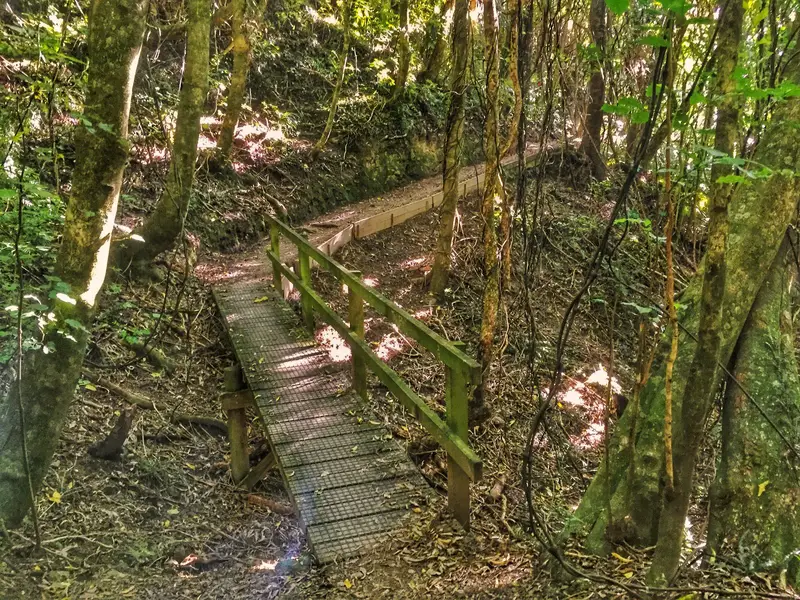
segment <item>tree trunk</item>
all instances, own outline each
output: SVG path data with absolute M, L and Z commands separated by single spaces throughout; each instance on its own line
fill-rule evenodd
M 137 265 L 147 265 L 160 254 L 171 249 L 182 232 L 190 201 L 194 176 L 201 119 L 204 109 L 208 83 L 211 4 L 208 0 L 186 0 L 187 16 L 187 42 L 183 84 L 181 88 L 170 166 L 165 187 L 153 211 L 142 225 L 135 231 L 145 242 L 128 240 L 120 246 L 118 264 L 124 268 L 133 263 Z
M 399 23 L 397 45 L 398 60 L 393 97 L 394 101 L 398 100 L 404 93 L 410 67 L 411 54 L 409 40 L 409 0 L 398 0 L 398 9 Z
M 606 178 L 606 166 L 601 153 L 601 139 L 604 116 L 602 109 L 605 99 L 605 84 L 602 70 L 605 50 L 606 28 L 606 9 L 605 0 L 592 0 L 590 10 L 590 28 L 597 55 L 593 62 L 593 68 L 590 78 L 588 89 L 589 102 L 586 110 L 584 130 L 580 146 L 580 150 L 585 153 L 591 162 L 594 176 L 601 180 Z
M 482 318 L 478 353 L 482 369 L 482 380 L 475 393 L 470 408 L 470 420 L 472 424 L 480 422 L 487 417 L 489 412 L 485 402 L 485 398 L 491 367 L 496 323 L 499 306 L 499 264 L 495 210 L 498 205 L 502 204 L 503 186 L 500 175 L 499 108 L 498 104 L 499 84 L 499 49 L 497 15 L 494 0 L 484 0 L 484 27 L 486 83 L 486 118 L 484 132 L 484 147 L 486 158 L 485 179 L 481 209 L 483 224 L 484 270 L 485 285 L 483 295 Z
M 784 171 L 777 171 L 769 178 L 756 180 L 750 185 L 737 187 L 730 204 L 728 238 L 725 259 L 726 266 L 725 291 L 719 329 L 719 362 L 727 364 L 758 292 L 773 262 L 790 223 L 794 219 L 800 185 L 796 177 L 786 175 L 800 167 L 800 134 L 785 124 L 800 120 L 800 98 L 789 98 L 778 107 L 756 152 L 755 161 Z M 587 546 L 594 552 L 605 552 L 609 539 L 624 538 L 634 543 L 652 546 L 657 540 L 657 527 L 662 505 L 664 383 L 664 358 L 668 349 L 670 333 L 666 332 L 653 373 L 641 393 L 639 417 L 635 433 L 630 431 L 630 414 L 626 411 L 619 423 L 612 441 L 611 472 L 608 478 L 602 465 L 566 528 L 565 533 L 588 531 Z M 675 413 L 680 423 L 681 404 L 695 350 L 695 341 L 682 331 L 674 371 Z M 683 325 L 695 334 L 698 329 L 697 305 L 700 291 L 700 278 L 695 278 L 680 300 L 684 308 Z M 800 82 L 800 66 L 793 60 L 787 69 L 787 79 L 796 84 Z M 612 506 L 611 521 L 605 510 L 607 494 L 611 494 Z M 631 459 L 635 464 L 629 469 Z
M 796 440 L 800 431 L 800 380 L 794 348 L 794 330 L 792 320 L 794 271 L 788 239 L 755 301 L 738 342 L 731 364 L 732 376 L 757 400 L 758 408 L 749 400 L 738 385 L 728 382 L 723 405 L 722 454 L 710 495 L 711 507 L 708 534 L 708 551 L 721 555 L 733 553 L 751 570 L 756 571 L 787 567 L 792 585 L 800 584 L 800 558 L 796 553 L 800 540 L 800 486 L 797 475 L 800 463 L 777 432 L 776 427 L 790 440 Z
M 675 468 L 674 489 L 668 491 L 660 521 L 658 541 L 648 579 L 652 585 L 666 585 L 677 570 L 679 564 L 686 518 L 691 498 L 696 460 L 705 427 L 719 383 L 718 357 L 720 322 L 726 275 L 725 253 L 728 229 L 728 208 L 731 184 L 718 183 L 718 179 L 731 171 L 729 166 L 717 162 L 711 169 L 712 188 L 708 235 L 699 308 L 698 339 L 686 383 L 681 422 L 677 423 L 673 456 Z M 718 111 L 714 149 L 729 156 L 734 156 L 734 143 L 738 133 L 739 99 L 734 95 L 735 85 L 733 75 L 737 63 L 744 11 L 741 0 L 726 0 L 722 10 L 717 51 L 717 91 L 722 100 Z
M 441 71 L 446 55 L 446 47 L 445 24 L 447 14 L 453 9 L 454 4 L 454 0 L 445 0 L 442 11 L 434 15 L 429 24 L 425 39 L 424 48 L 429 49 L 425 63 L 423 68 L 417 77 L 417 81 L 421 83 L 426 81 L 437 82 L 439 79 Z
M 71 197 L 68 204 L 62 242 L 57 259 L 56 274 L 62 281 L 52 308 L 53 318 L 47 325 L 44 342 L 49 352 L 37 351 L 26 363 L 22 379 L 22 391 L 31 479 L 35 492 L 39 490 L 56 448 L 79 375 L 97 299 L 104 281 L 110 244 L 124 169 L 128 156 L 127 134 L 132 88 L 144 34 L 148 4 L 147 0 L 94 0 L 89 15 L 89 62 L 84 124 L 76 132 L 76 160 Z M 7 527 L 18 527 L 31 506 L 22 455 L 22 433 L 16 410 L 16 384 L 0 405 L 0 521 Z
M 331 102 L 325 126 L 323 131 L 319 139 L 312 150 L 312 157 L 316 157 L 324 148 L 330 136 L 332 130 L 337 108 L 339 98 L 343 85 L 350 44 L 350 27 L 352 4 L 353 0 L 344 0 L 342 8 L 343 41 L 339 60 L 338 75 L 331 99 Z
M 514 104 L 508 130 L 508 136 L 500 152 L 500 156 L 505 156 L 516 143 L 523 103 L 522 92 L 519 75 L 519 27 L 521 19 L 522 5 L 522 0 L 510 0 L 507 5 L 510 11 L 509 50 L 508 64 L 510 78 L 514 92 Z M 501 288 L 505 290 L 510 283 L 512 267 L 511 253 L 513 237 L 511 232 L 512 214 L 514 207 L 512 194 L 504 194 L 503 199 L 500 223 L 501 253 Z
M 430 292 L 441 299 L 448 281 L 450 269 L 454 227 L 458 200 L 458 176 L 461 160 L 460 152 L 463 135 L 465 108 L 465 99 L 468 87 L 468 58 L 471 46 L 470 37 L 471 28 L 467 0 L 456 0 L 453 23 L 452 38 L 452 48 L 453 64 L 450 80 L 450 104 L 448 114 L 445 144 L 443 172 L 443 199 L 440 211 L 440 220 L 431 278 Z
M 223 161 L 227 161 L 231 152 L 236 129 L 240 115 L 245 93 L 247 80 L 250 64 L 250 44 L 246 34 L 244 25 L 246 8 L 246 0 L 230 0 L 231 8 L 231 17 L 233 64 L 226 102 L 226 111 L 221 130 L 217 147 L 217 156 Z

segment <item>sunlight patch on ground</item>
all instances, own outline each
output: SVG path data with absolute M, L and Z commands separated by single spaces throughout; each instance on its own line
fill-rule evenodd
M 430 307 L 419 309 L 413 313 L 414 318 L 424 321 L 432 316 L 432 308 Z
M 406 270 L 413 270 L 418 268 L 425 263 L 426 257 L 423 256 L 418 258 L 403 260 L 399 265 L 400 268 Z
M 259 560 L 252 568 L 253 571 L 273 571 L 276 569 L 278 562 L 274 560 L 267 561 L 263 560 Z
M 315 338 L 318 344 L 326 351 L 333 362 L 345 362 L 351 359 L 352 353 L 345 341 L 331 326 L 326 325 L 315 332 Z
M 385 335 L 380 342 L 375 352 L 379 358 L 385 361 L 389 361 L 394 357 L 403 352 L 408 345 L 404 340 L 395 334 L 390 333 Z
M 379 286 L 379 281 L 377 278 L 373 277 L 365 277 L 362 279 L 362 283 L 366 286 L 371 288 L 375 288 Z

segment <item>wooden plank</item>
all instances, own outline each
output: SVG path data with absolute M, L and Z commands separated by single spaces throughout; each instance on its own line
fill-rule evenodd
M 473 482 L 481 478 L 482 461 L 466 442 L 452 432 L 436 413 L 390 368 L 378 357 L 372 351 L 368 344 L 351 333 L 347 324 L 310 288 L 306 292 L 312 300 L 316 310 L 328 324 L 336 330 L 348 343 L 353 353 L 358 353 L 376 376 L 405 407 L 411 411 L 420 423 L 468 475 Z M 292 280 L 298 288 L 304 284 L 283 266 L 283 275 Z

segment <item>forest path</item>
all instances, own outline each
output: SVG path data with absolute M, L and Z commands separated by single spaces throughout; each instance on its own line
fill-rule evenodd
M 355 237 L 365 237 L 399 224 L 416 215 L 440 205 L 442 190 L 442 175 L 438 174 L 359 202 L 342 206 L 296 227 L 314 246 L 331 255 Z M 271 275 L 271 267 L 264 252 L 264 242 L 259 242 L 243 252 L 227 255 L 217 255 L 215 260 L 199 264 L 195 273 L 212 286 L 219 283 L 250 282 L 265 282 Z M 482 188 L 485 163 L 462 167 L 459 172 L 460 198 Z M 281 257 L 285 263 L 292 264 L 295 259 L 296 248 L 283 240 L 281 247 Z M 526 153 L 527 163 L 539 153 L 539 144 L 529 144 Z M 502 159 L 501 164 L 506 168 L 515 167 L 517 159 L 516 154 Z

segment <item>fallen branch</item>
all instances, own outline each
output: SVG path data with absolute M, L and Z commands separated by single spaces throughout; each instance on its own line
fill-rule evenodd
M 174 423 L 196 425 L 216 430 L 223 435 L 229 434 L 227 424 L 216 418 L 172 412 L 170 408 L 164 405 L 156 403 L 144 396 L 126 389 L 97 375 L 89 370 L 84 369 L 84 374 L 86 378 L 97 386 L 102 387 L 115 394 L 130 404 L 145 409 L 155 410 L 159 412 L 169 414 L 170 421 Z
M 267 498 L 253 494 L 248 494 L 246 497 L 246 501 L 255 505 L 267 508 L 276 514 L 285 515 L 294 515 L 294 509 L 290 506 L 288 506 Z

